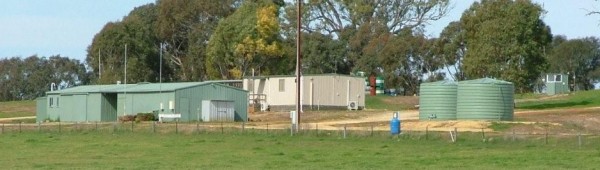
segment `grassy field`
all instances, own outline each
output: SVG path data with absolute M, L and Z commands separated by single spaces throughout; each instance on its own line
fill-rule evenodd
M 384 137 L 364 138 L 357 137 L 344 139 L 327 136 L 297 136 L 258 134 L 207 134 L 195 135 L 159 134 L 101 133 L 91 132 L 87 133 L 67 133 L 59 134 L 41 133 L 17 133 L 0 135 L 0 151 L 4 153 L 0 159 L 0 166 L 4 169 L 31 169 L 35 168 L 50 169 L 452 169 L 457 168 L 468 169 L 588 169 L 600 167 L 600 146 L 592 144 L 585 148 L 561 145 L 545 145 L 538 142 L 488 142 L 460 140 L 456 143 L 451 143 L 445 140 L 422 140 Z
M 393 96 L 383 95 L 373 96 L 367 95 L 365 99 L 365 102 L 367 109 L 379 109 L 395 111 L 410 109 L 415 109 L 415 105 L 418 104 L 418 99 L 417 97 L 405 96 Z
M 567 95 L 554 97 L 550 96 L 540 95 L 534 95 L 528 94 L 522 95 L 524 99 L 536 99 L 534 100 L 527 100 L 522 102 L 518 102 L 516 106 L 519 109 L 544 109 L 567 108 L 575 108 L 592 107 L 596 107 L 600 106 L 600 90 L 593 90 L 589 91 L 578 91 Z M 518 94 L 514 96 L 519 96 Z
M 35 116 L 36 108 L 36 102 L 27 100 L 28 101 L 16 101 L 4 102 L 0 102 L 0 118 L 22 117 L 29 116 Z

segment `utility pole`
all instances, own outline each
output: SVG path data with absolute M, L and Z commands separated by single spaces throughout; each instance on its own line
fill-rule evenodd
M 159 65 L 160 69 L 159 67 L 159 83 L 162 83 L 162 60 L 163 46 L 164 46 L 162 42 L 160 44 L 160 57 L 159 61 L 160 60 Z
M 126 99 L 127 99 L 126 95 L 127 89 L 126 90 L 127 84 L 127 44 L 125 44 L 125 50 L 124 55 L 125 53 L 124 68 L 124 100 L 126 100 L 122 103 L 124 103 L 124 111 L 123 109 L 124 114 L 122 115 L 126 115 L 126 107 L 127 103 Z
M 296 110 L 297 118 L 296 131 L 298 131 L 298 127 L 300 127 L 301 119 L 301 87 L 301 55 L 301 19 L 302 11 L 301 13 L 302 5 L 302 0 L 297 0 L 297 33 L 296 42 L 297 46 L 296 51 L 296 57 L 297 61 L 296 66 L 296 93 L 297 91 L 296 100 Z
M 98 63 L 98 71 L 99 75 L 98 79 L 100 79 L 102 74 L 101 73 L 101 51 L 99 47 L 98 52 L 99 56 Z

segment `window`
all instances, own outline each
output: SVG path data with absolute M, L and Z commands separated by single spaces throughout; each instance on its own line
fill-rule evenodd
M 284 92 L 285 90 L 285 79 L 279 79 L 279 92 Z
M 547 75 L 546 80 L 546 82 L 552 83 L 557 82 L 562 82 L 562 75 L 558 74 L 556 75 Z
M 59 105 L 59 97 L 56 97 L 56 106 L 58 109 Z
M 54 107 L 54 101 L 52 97 L 50 97 L 49 100 L 49 105 L 50 107 Z

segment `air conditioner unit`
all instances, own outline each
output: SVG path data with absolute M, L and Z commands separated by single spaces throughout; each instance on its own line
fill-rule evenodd
M 261 106 L 260 110 L 263 111 L 269 111 L 270 109 L 268 104 L 266 103 L 261 103 L 260 106 Z
M 356 101 L 349 101 L 348 104 L 348 110 L 358 110 L 358 102 Z

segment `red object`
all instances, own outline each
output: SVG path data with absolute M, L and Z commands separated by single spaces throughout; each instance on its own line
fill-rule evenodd
M 370 90 L 370 94 L 371 96 L 375 96 L 376 94 L 376 76 L 372 75 L 369 78 L 369 86 L 371 87 Z

